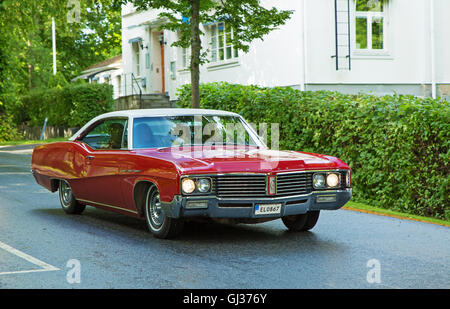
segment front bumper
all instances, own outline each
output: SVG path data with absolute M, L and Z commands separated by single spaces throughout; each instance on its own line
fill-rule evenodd
M 350 199 L 352 195 L 352 188 L 347 189 L 331 191 L 317 191 L 307 194 L 288 197 L 251 199 L 245 198 L 219 198 L 215 196 L 191 196 L 187 197 L 178 195 L 174 197 L 173 201 L 168 203 L 164 202 L 161 203 L 161 208 L 164 214 L 171 218 L 194 217 L 227 218 L 249 218 L 253 219 L 264 218 L 277 218 L 292 215 L 303 214 L 312 210 L 335 210 L 340 208 L 346 204 Z M 261 215 L 255 214 L 255 206 L 264 204 L 281 204 L 281 212 L 278 214 L 267 214 Z M 206 208 L 189 208 L 188 202 L 202 202 Z

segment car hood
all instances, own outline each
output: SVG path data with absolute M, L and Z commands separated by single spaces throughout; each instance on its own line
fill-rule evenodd
M 218 147 L 197 147 L 168 148 L 159 150 L 142 150 L 136 151 L 138 154 L 166 160 L 171 162 L 179 169 L 182 174 L 217 173 L 254 172 L 275 173 L 280 172 L 302 170 L 333 169 L 341 168 L 348 169 L 349 167 L 340 160 L 334 157 L 318 154 L 294 151 L 284 151 L 265 149 L 261 149 L 254 147 L 234 146 Z

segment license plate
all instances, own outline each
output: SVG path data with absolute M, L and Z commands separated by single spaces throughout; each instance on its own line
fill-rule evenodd
M 255 207 L 255 215 L 278 214 L 282 213 L 281 212 L 281 204 L 257 204 Z

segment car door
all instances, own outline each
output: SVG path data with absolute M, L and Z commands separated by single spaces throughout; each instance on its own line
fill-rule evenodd
M 85 201 L 93 202 L 101 206 L 123 209 L 123 199 L 121 187 L 120 171 L 125 165 L 125 157 L 129 151 L 127 142 L 128 138 L 128 118 L 111 118 L 102 121 L 94 126 L 80 141 L 86 144 L 85 163 L 83 169 L 83 179 L 82 184 L 84 188 Z

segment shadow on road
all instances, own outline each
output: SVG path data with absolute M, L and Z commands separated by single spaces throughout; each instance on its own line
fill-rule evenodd
M 160 240 L 155 238 L 148 232 L 144 221 L 123 215 L 88 207 L 82 215 L 67 215 L 59 208 L 36 209 L 32 210 L 42 218 L 54 222 L 59 225 L 64 224 L 66 228 L 74 229 L 74 232 L 88 231 L 99 236 L 121 238 L 128 242 L 147 244 L 156 242 L 161 246 L 175 247 L 189 245 L 196 245 L 200 247 L 207 247 L 212 250 L 220 250 L 224 248 L 242 248 L 246 250 L 258 250 L 263 254 L 276 254 L 281 250 L 285 252 L 306 252 L 310 253 L 317 252 L 333 254 L 340 254 L 347 250 L 345 244 L 333 242 L 322 237 L 314 231 L 296 233 L 288 231 L 279 220 L 260 224 L 225 224 L 212 221 L 202 222 L 187 222 L 180 237 L 173 240 Z M 320 227 L 315 228 L 319 231 Z

